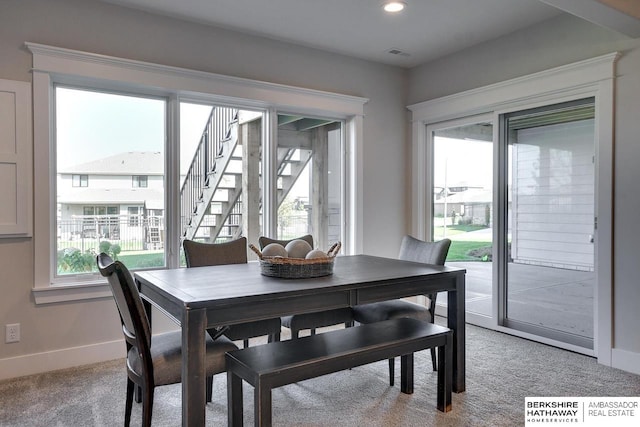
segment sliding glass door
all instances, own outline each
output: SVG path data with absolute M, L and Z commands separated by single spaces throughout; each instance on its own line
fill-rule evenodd
M 493 157 L 494 149 L 492 115 L 486 115 L 448 122 L 428 127 L 433 149 L 432 216 L 431 232 L 433 240 L 438 241 L 448 237 L 452 242 L 445 264 L 466 269 L 466 308 L 469 313 L 487 318 L 492 317 L 493 286 L 492 282 L 493 270 Z M 446 305 L 446 297 L 443 293 L 437 301 L 440 306 Z
M 502 317 L 505 326 L 586 348 L 593 348 L 594 242 L 595 153 L 594 148 L 594 99 L 583 100 L 505 114 L 501 119 L 503 148 L 506 152 L 506 175 L 505 232 L 501 244 L 505 255 L 503 285 L 504 291 Z
M 593 97 L 544 107 L 453 120 L 427 126 L 431 169 L 431 221 L 429 238 L 435 241 L 448 237 L 452 242 L 446 265 L 466 268 L 466 304 L 468 321 L 482 326 L 512 331 L 523 336 L 540 337 L 543 341 L 565 343 L 579 351 L 593 349 L 595 265 L 594 261 L 595 209 L 595 110 Z M 438 306 L 445 306 L 446 300 L 440 296 Z

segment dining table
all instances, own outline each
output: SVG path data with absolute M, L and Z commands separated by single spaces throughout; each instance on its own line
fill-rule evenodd
M 288 279 L 262 275 L 259 261 L 245 263 L 192 268 L 159 269 L 134 272 L 134 277 L 142 297 L 148 307 L 153 306 L 176 322 L 182 330 L 182 426 L 205 426 L 206 385 L 205 360 L 205 336 L 208 328 L 295 314 L 347 307 L 369 303 L 447 291 L 447 326 L 454 331 L 452 390 L 458 393 L 465 391 L 465 269 L 426 264 L 369 255 L 341 255 L 334 259 L 333 274 L 314 278 Z

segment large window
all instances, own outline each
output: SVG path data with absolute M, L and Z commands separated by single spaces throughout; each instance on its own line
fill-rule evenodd
M 343 206 L 342 199 L 342 176 L 341 172 L 343 163 L 342 125 L 340 121 L 330 119 L 291 114 L 278 114 L 278 135 L 277 154 L 278 222 L 277 237 L 281 239 L 290 239 L 307 234 L 313 235 L 316 247 L 327 250 L 333 243 L 340 240 L 343 234 L 342 221 Z
M 313 154 L 318 167 L 325 161 L 323 180 L 312 165 L 307 179 L 298 178 L 297 182 L 318 182 L 323 187 L 305 186 L 295 198 L 295 213 L 311 213 L 316 188 L 335 215 L 324 216 L 327 227 L 314 229 L 313 215 L 304 222 L 319 243 L 341 239 L 344 253 L 354 253 L 362 251 L 361 220 L 361 142 L 364 98 L 240 79 L 81 52 L 29 44 L 35 64 L 46 58 L 46 65 L 34 65 L 34 141 L 39 155 L 34 159 L 35 289 L 36 303 L 105 296 L 110 292 L 93 267 L 95 253 L 102 250 L 123 261 L 131 269 L 181 266 L 181 242 L 186 238 L 210 242 L 228 240 L 242 235 L 255 244 L 259 235 L 278 236 L 284 195 L 279 198 L 279 169 L 285 160 L 279 157 L 279 110 L 284 108 L 305 119 L 322 118 L 328 132 L 327 155 Z M 73 187 L 73 175 L 86 175 L 87 187 Z M 88 288 L 66 285 L 93 284 Z M 57 266 L 64 259 L 64 268 Z
M 164 172 L 164 155 L 166 100 L 162 99 L 62 86 L 55 86 L 56 146 L 57 204 L 56 275 L 67 275 L 96 271 L 95 253 L 105 252 L 125 260 L 130 268 L 161 267 L 165 262 L 163 244 L 149 246 L 150 226 L 145 221 L 144 206 L 153 205 L 164 207 L 164 196 L 161 183 L 157 190 L 147 190 L 147 173 L 161 176 Z M 87 187 L 90 174 L 92 185 Z

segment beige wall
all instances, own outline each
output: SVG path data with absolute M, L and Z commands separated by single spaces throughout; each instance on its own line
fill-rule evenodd
M 406 71 L 398 68 L 378 65 L 364 61 L 149 14 L 91 0 L 1 0 L 0 5 L 0 78 L 30 81 L 31 54 L 23 47 L 26 41 L 138 60 L 278 83 L 365 97 L 371 99 L 365 106 L 364 131 L 364 200 L 366 215 L 364 223 L 364 251 L 373 254 L 393 256 L 397 253 L 401 237 L 405 230 L 405 143 L 407 139 L 405 106 Z M 35 306 L 31 290 L 34 284 L 32 239 L 16 240 L 0 240 L 0 326 L 9 323 L 21 323 L 22 341 L 9 345 L 0 340 L 0 368 L 3 359 L 91 345 L 122 339 L 116 310 L 111 299 L 41 305 Z
M 640 323 L 640 269 L 639 256 L 640 228 L 638 224 L 640 205 L 638 183 L 640 179 L 640 63 L 640 40 L 634 40 L 568 15 L 562 15 L 534 27 L 474 47 L 412 69 L 409 74 L 408 105 L 525 75 L 616 51 L 623 53 L 617 64 L 617 77 L 615 95 L 614 199 L 613 290 L 613 348 L 635 361 L 640 361 L 640 335 L 637 328 Z

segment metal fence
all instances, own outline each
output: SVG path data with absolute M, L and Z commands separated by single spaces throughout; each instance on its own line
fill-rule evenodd
M 58 219 L 57 224 L 57 250 L 72 248 L 80 250 L 84 252 L 88 250 L 98 250 L 100 242 L 105 241 L 119 245 L 122 251 L 135 251 L 159 249 L 163 248 L 165 224 L 164 217 L 155 216 L 133 215 L 80 215 L 65 219 Z

